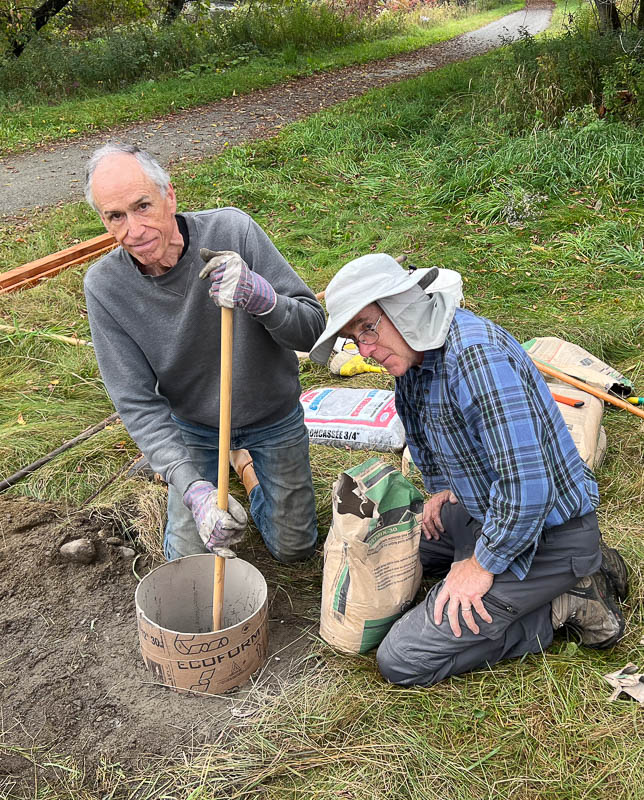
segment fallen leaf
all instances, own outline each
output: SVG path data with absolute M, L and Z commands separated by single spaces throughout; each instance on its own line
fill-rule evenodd
M 25 425 L 27 424 L 25 420 L 24 419 L 22 412 L 20 412 L 18 416 L 17 421 L 19 425 Z

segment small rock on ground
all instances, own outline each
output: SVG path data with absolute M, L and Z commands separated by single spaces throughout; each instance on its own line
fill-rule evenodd
M 66 543 L 61 546 L 59 551 L 61 555 L 68 560 L 84 564 L 89 564 L 96 558 L 96 551 L 93 543 L 89 539 L 81 538 Z

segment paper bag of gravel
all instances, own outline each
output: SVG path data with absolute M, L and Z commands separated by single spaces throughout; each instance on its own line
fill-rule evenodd
M 327 642 L 338 649 L 350 653 L 367 652 L 379 644 L 395 621 L 410 607 L 420 584 L 422 572 L 419 556 L 423 503 L 422 494 L 393 467 L 374 457 L 358 466 L 341 473 L 333 488 L 333 521 L 325 544 L 320 634 Z

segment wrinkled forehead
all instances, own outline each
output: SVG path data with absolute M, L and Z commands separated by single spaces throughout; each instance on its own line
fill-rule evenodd
M 149 195 L 153 197 L 162 196 L 162 192 L 154 181 L 145 171 L 134 156 L 127 154 L 111 154 L 106 156 L 98 163 L 91 180 L 92 190 L 95 196 L 100 195 L 117 196 L 122 199 L 127 198 L 131 195 Z

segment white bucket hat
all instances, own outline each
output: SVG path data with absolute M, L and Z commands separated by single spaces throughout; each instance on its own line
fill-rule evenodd
M 328 285 L 325 295 L 328 318 L 326 328 L 311 350 L 310 359 L 318 363 L 325 364 L 330 356 L 338 333 L 366 306 L 377 301 L 388 318 L 412 348 L 421 352 L 428 349 L 434 349 L 443 345 L 456 308 L 462 295 L 453 289 L 432 291 L 431 296 L 425 293 L 426 288 L 437 279 L 442 271 L 435 267 L 428 269 L 418 269 L 410 273 L 388 254 L 379 253 L 363 256 L 351 261 L 341 268 Z

